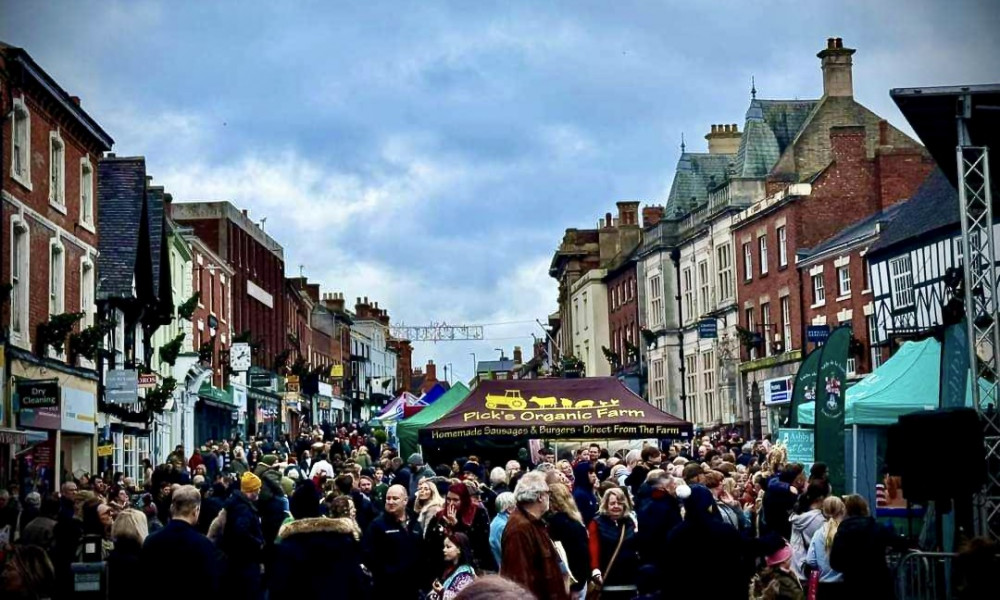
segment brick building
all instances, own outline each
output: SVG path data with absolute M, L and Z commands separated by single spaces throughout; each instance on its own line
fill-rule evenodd
M 280 397 L 277 393 L 276 375 L 273 371 L 275 360 L 287 345 L 283 247 L 250 219 L 248 211 L 238 209 L 229 202 L 187 202 L 171 204 L 171 215 L 175 221 L 192 229 L 195 235 L 233 269 L 231 288 L 232 321 L 230 325 L 233 339 L 248 339 L 254 348 L 251 369 L 246 375 L 248 434 L 276 436 L 280 431 Z
M 609 347 L 611 366 L 611 374 L 621 378 L 631 390 L 642 396 L 643 391 L 642 378 L 640 373 L 641 341 L 639 319 L 639 305 L 637 283 L 637 261 L 636 254 L 640 240 L 636 239 L 634 247 L 623 249 L 621 254 L 613 259 L 603 279 L 607 292 Z
M 397 356 L 397 394 L 403 391 L 410 391 L 412 383 L 412 355 L 413 349 L 410 340 L 401 340 L 392 338 L 389 342 L 390 348 L 394 350 Z
M 744 137 L 754 136 L 757 147 L 771 150 L 760 154 L 763 166 L 776 156 L 763 179 L 766 194 L 734 217 L 732 228 L 738 275 L 737 291 L 742 339 L 741 389 L 753 412 L 753 433 L 768 431 L 779 423 L 781 406 L 770 406 L 768 394 L 772 381 L 790 381 L 803 354 L 807 309 L 813 305 L 811 292 L 805 293 L 814 280 L 803 281 L 794 265 L 798 250 L 816 246 L 838 232 L 909 197 L 934 166 L 922 146 L 854 100 L 851 74 L 853 49 L 844 48 L 839 39 L 829 39 L 827 48 L 817 54 L 822 62 L 824 93 L 805 113 L 796 104 L 771 101 L 766 105 L 755 99 L 748 112 Z M 776 118 L 783 114 L 793 114 L 796 119 Z M 815 280 L 825 285 L 825 277 Z
M 79 469 L 91 472 L 97 464 L 95 454 L 98 378 L 93 364 L 68 352 L 58 353 L 50 346 L 40 347 L 38 326 L 63 313 L 84 312 L 84 318 L 74 326 L 74 331 L 93 324 L 96 318 L 95 295 L 98 248 L 97 223 L 97 165 L 103 153 L 110 150 L 114 140 L 83 110 L 79 98 L 69 95 L 24 50 L 0 43 L 0 113 L 2 117 L 2 199 L 0 203 L 0 282 L 10 287 L 2 306 L 2 335 L 9 372 L 15 382 L 57 378 L 55 407 L 6 411 L 9 389 L 5 380 L 0 388 L 0 484 L 8 483 L 11 457 L 27 442 L 24 435 L 14 430 L 33 430 L 46 437 L 44 458 L 55 477 L 45 482 L 44 490 L 58 489 L 60 473 Z
M 212 360 L 206 362 L 211 365 L 213 372 L 210 382 L 213 387 L 221 389 L 227 386 L 228 365 L 222 359 L 232 342 L 232 281 L 234 273 L 233 269 L 201 240 L 189 230 L 185 230 L 184 237 L 192 251 L 191 289 L 200 295 L 191 319 L 192 348 L 198 353 L 207 352 Z

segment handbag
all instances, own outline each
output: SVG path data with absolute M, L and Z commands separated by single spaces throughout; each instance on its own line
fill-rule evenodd
M 586 600 L 599 600 L 603 591 L 604 581 L 606 581 L 618 556 L 624 540 L 627 526 L 627 524 L 623 524 L 619 540 L 616 548 L 604 572 L 601 583 L 595 582 L 592 578 L 588 583 L 586 596 Z

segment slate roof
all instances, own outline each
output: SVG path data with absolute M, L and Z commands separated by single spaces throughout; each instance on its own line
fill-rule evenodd
M 503 373 L 510 372 L 516 366 L 513 360 L 507 359 L 508 360 L 485 361 L 479 361 L 477 367 L 477 374 L 492 373 Z
M 111 157 L 101 159 L 98 166 L 98 217 L 100 226 L 98 266 L 99 278 L 97 299 L 133 297 L 132 284 L 136 266 L 146 188 L 145 158 L 141 157 Z
M 812 249 L 801 249 L 796 253 L 801 261 L 808 262 L 810 258 L 819 256 L 837 248 L 849 245 L 853 242 L 875 235 L 881 222 L 883 229 L 887 227 L 891 228 L 891 224 L 906 203 L 898 203 L 853 224 L 842 230 L 835 235 L 822 241 Z
M 910 200 L 901 205 L 897 216 L 881 235 L 879 239 L 869 250 L 869 254 L 887 249 L 898 244 L 910 241 L 934 231 L 960 226 L 960 212 L 957 192 L 941 169 L 935 169 L 923 183 Z
M 747 111 L 741 143 L 735 159 L 735 177 L 762 178 L 769 173 L 785 150 L 794 140 L 799 132 L 809 120 L 820 100 L 773 100 L 753 99 Z
M 731 164 L 735 163 L 735 155 L 725 154 L 690 153 L 684 152 L 678 162 L 665 209 L 666 216 L 685 214 L 693 208 L 706 202 L 710 191 L 724 182 Z
M 159 298 L 161 279 L 161 261 L 167 261 L 168 257 L 162 256 L 163 244 L 165 239 L 164 188 L 151 186 L 147 192 L 147 209 L 149 238 L 153 291 L 154 297 Z

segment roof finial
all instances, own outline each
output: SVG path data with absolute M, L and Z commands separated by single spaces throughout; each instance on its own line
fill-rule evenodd
M 686 147 L 684 139 L 684 134 L 682 131 L 681 136 L 681 144 L 680 146 L 682 154 L 685 153 Z
M 752 100 L 755 100 L 757 91 L 755 87 L 755 79 L 753 75 L 752 74 L 751 81 L 752 84 L 751 89 L 751 94 Z

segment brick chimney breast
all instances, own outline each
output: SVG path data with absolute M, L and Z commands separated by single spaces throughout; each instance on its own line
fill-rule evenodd
M 663 218 L 664 210 L 663 206 L 647 206 L 642 209 L 643 228 L 648 228 L 654 226 Z
M 437 381 L 436 372 L 436 366 L 432 360 L 428 360 L 426 367 L 426 375 L 428 381 Z
M 518 365 L 522 364 L 522 350 L 520 346 L 515 346 L 513 352 L 513 360 L 514 364 Z
M 849 48 L 844 48 L 841 38 L 828 38 L 826 48 L 818 53 L 817 57 L 821 59 L 823 78 L 824 96 L 831 97 L 853 97 L 852 57 L 856 50 Z

